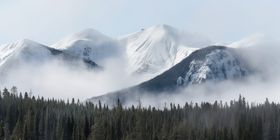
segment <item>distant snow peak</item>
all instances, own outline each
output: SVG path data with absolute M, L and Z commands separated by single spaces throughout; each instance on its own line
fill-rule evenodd
M 162 25 L 157 25 L 140 31 L 122 38 L 121 39 L 122 44 L 126 47 L 128 58 L 129 63 L 132 68 L 132 71 L 136 72 L 159 73 L 164 71 L 170 68 L 179 62 L 190 54 L 199 47 L 205 47 L 211 44 L 208 40 L 193 34 L 178 30 L 168 25 L 160 24 Z

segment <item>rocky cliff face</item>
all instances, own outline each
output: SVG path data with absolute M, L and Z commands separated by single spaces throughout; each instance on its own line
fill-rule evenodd
M 198 59 L 192 60 L 186 73 L 183 77 L 178 77 L 177 81 L 177 85 L 199 84 L 200 84 L 207 81 L 220 81 L 230 79 L 242 78 L 250 73 L 243 63 L 227 49 L 217 49 L 219 50 L 215 50 L 210 53 L 206 55 L 204 59 Z

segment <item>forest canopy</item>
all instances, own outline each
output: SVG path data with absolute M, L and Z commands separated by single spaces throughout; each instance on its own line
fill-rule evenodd
M 264 103 L 260 104 L 248 103 L 241 95 L 237 100 L 233 100 L 228 103 L 217 102 L 211 103 L 206 102 L 198 103 L 187 103 L 183 106 L 172 104 L 163 109 L 159 109 L 152 107 L 143 108 L 141 105 L 128 107 L 123 107 L 119 101 L 112 109 L 100 102 L 96 105 L 91 103 L 82 103 L 74 99 L 68 101 L 53 99 L 45 99 L 42 97 L 35 97 L 27 93 L 19 93 L 14 86 L 11 90 L 3 89 L 0 95 L 0 139 L 47 140 L 188 140 L 273 140 L 280 139 L 280 104 L 271 102 L 266 99 Z

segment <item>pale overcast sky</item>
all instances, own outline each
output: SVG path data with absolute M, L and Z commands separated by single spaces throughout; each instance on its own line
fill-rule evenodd
M 93 28 L 111 37 L 116 37 L 140 30 L 142 28 L 158 24 L 167 24 L 187 31 L 199 33 L 205 35 L 215 42 L 231 42 L 256 33 L 260 33 L 273 38 L 280 38 L 280 30 L 278 26 L 280 26 L 280 0 L 0 0 L 0 44 L 11 42 L 23 38 L 27 38 L 49 45 L 70 34 L 88 28 Z

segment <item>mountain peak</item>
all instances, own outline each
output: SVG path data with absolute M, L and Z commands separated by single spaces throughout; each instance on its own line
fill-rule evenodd
M 162 72 L 163 71 L 178 63 L 184 58 L 193 52 L 196 48 L 203 47 L 210 45 L 209 41 L 198 35 L 193 34 L 183 31 L 177 29 L 171 26 L 164 24 L 160 24 L 142 30 L 133 34 L 131 34 L 120 39 L 125 46 L 126 46 L 126 50 L 129 58 L 129 63 L 132 67 L 132 71 L 139 73 L 144 72 L 148 72 L 153 74 Z

